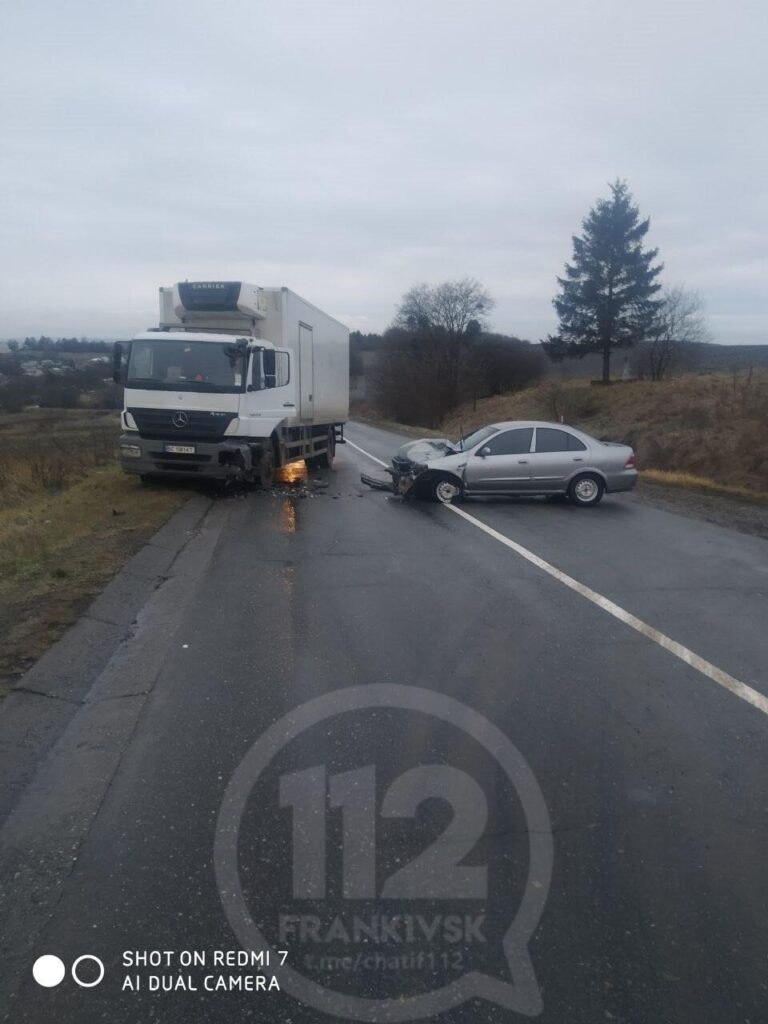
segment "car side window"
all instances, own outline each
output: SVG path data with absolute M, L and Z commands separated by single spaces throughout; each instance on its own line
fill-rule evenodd
M 538 427 L 536 437 L 536 453 L 585 450 L 586 446 L 576 437 L 565 431 L 553 428 Z
M 519 428 L 500 433 L 491 438 L 483 447 L 490 449 L 490 455 L 524 454 L 530 451 L 533 432 L 533 428 Z

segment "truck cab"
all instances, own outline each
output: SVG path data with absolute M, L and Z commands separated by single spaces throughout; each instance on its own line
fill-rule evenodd
M 126 388 L 120 443 L 122 469 L 143 479 L 178 475 L 220 479 L 238 478 L 270 485 L 276 467 L 305 458 L 318 465 L 331 464 L 336 443 L 342 440 L 348 402 L 347 356 L 348 332 L 339 324 L 285 289 L 263 289 L 231 282 L 184 283 L 160 291 L 161 326 L 136 335 L 127 346 L 116 348 L 115 372 Z M 337 413 L 329 423 L 322 411 Z M 278 343 L 263 336 L 266 327 Z

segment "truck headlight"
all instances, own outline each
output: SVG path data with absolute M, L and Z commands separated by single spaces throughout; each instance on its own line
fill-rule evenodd
M 140 458 L 142 454 L 141 447 L 137 445 L 121 445 L 121 453 L 124 458 Z

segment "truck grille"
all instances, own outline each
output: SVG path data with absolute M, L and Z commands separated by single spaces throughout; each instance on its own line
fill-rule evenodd
M 236 418 L 237 413 L 165 409 L 130 408 L 126 410 L 133 416 L 141 436 L 145 438 L 172 440 L 177 437 L 192 440 L 218 439 L 222 437 L 232 420 Z

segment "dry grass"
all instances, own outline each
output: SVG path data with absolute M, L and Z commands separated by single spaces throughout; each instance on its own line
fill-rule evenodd
M 59 493 L 97 467 L 114 463 L 119 426 L 117 413 L 88 413 L 82 410 L 32 410 L 26 413 L 0 417 L 0 509 L 13 507 L 37 495 Z
M 563 420 L 597 437 L 627 442 L 635 448 L 641 468 L 686 476 L 751 494 L 768 490 L 768 371 L 764 370 L 732 376 L 725 374 L 690 375 L 661 382 L 640 381 L 603 388 L 581 381 L 548 381 L 525 391 L 479 401 L 476 412 L 465 406 L 444 424 L 445 435 L 456 436 L 489 422 L 517 419 Z
M 656 483 L 667 486 L 678 487 L 710 494 L 716 494 L 762 504 L 768 504 L 768 492 L 757 491 L 742 487 L 723 485 L 709 478 L 699 476 L 688 473 L 648 469 L 641 472 L 643 479 L 652 483 Z
M 181 488 L 145 488 L 118 468 L 114 450 L 119 428 L 115 414 L 47 411 L 41 415 L 36 411 L 0 419 L 0 628 L 0 691 L 37 659 L 71 624 L 106 582 L 190 494 Z

